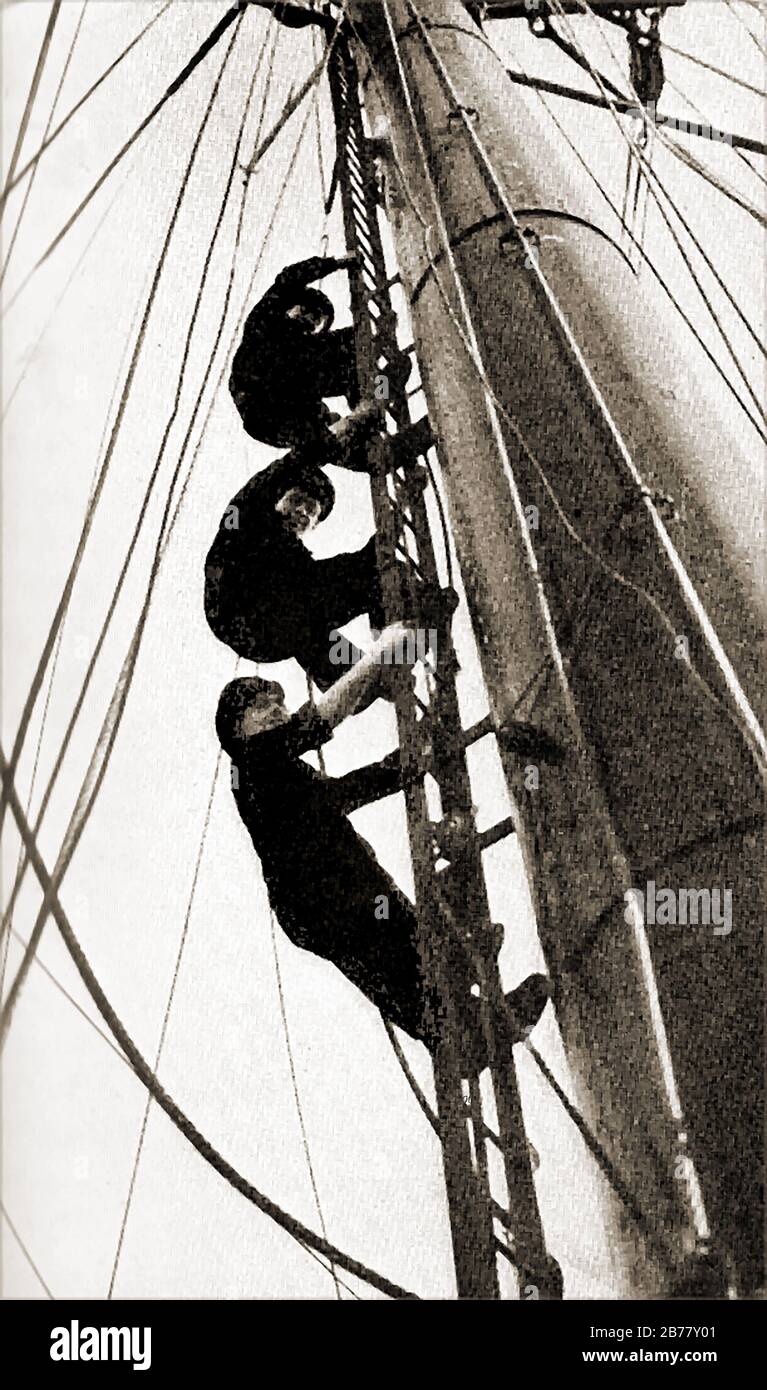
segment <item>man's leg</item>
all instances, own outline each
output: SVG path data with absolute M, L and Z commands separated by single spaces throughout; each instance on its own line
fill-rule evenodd
M 313 373 L 312 387 L 323 397 L 344 397 L 352 400 L 357 392 L 355 346 L 355 332 L 353 327 L 330 331 L 317 349 Z
M 320 688 L 325 690 L 343 674 L 343 668 L 331 659 L 331 653 L 339 645 L 331 633 L 361 614 L 368 614 L 373 627 L 377 629 L 384 625 L 374 537 L 362 550 L 316 561 L 312 568 L 312 588 L 304 594 L 304 618 L 294 655 Z M 349 643 L 349 661 L 357 660 L 361 654 Z

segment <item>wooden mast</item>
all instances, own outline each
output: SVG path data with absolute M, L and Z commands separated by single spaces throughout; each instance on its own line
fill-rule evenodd
M 637 1292 L 669 1289 L 696 1240 L 688 1158 L 693 1159 L 713 1240 L 740 1290 L 762 1281 L 762 1105 L 763 742 L 754 713 L 765 594 L 754 573 L 753 460 L 739 458 L 685 367 L 689 345 L 674 343 L 590 203 L 530 116 L 465 6 L 453 0 L 352 0 L 369 128 L 392 143 L 384 160 L 388 215 L 410 308 L 431 423 L 437 435 L 454 536 L 498 731 L 516 716 L 532 720 L 568 750 L 562 768 L 506 752 L 504 758 L 548 964 L 559 986 L 558 1017 L 585 1112 L 642 1208 L 642 1261 L 616 1210 L 614 1229 Z M 674 894 L 729 889 L 737 907 L 733 927 L 641 925 L 625 895 L 652 882 Z M 672 538 L 656 504 L 655 491 L 685 500 L 685 534 Z M 725 453 L 734 486 L 721 486 Z

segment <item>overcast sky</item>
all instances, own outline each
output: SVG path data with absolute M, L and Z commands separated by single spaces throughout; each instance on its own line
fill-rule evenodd
M 75 547 L 110 404 L 196 129 L 224 50 L 219 46 L 114 173 L 69 235 L 9 307 L 3 324 L 4 606 L 3 740 L 7 749 Z M 62 898 L 100 980 L 146 1058 L 154 1058 L 173 972 L 217 754 L 212 712 L 236 659 L 208 631 L 202 609 L 202 565 L 227 499 L 274 453 L 246 438 L 225 388 L 216 399 L 177 527 L 165 557 L 128 705 L 103 790 L 62 889 Z M 316 1230 L 318 1217 L 299 1131 L 279 1007 L 267 902 L 262 876 L 223 775 L 218 783 L 160 1070 L 161 1081 L 214 1144 L 262 1190 Z M 439 1149 L 404 1080 L 375 1010 L 328 965 L 277 939 L 303 1113 L 329 1239 L 423 1296 L 451 1296 L 453 1284 Z M 106 1296 L 145 1102 L 139 1082 L 38 968 L 32 968 L 3 1057 L 3 1203 L 56 1297 Z M 187 324 L 252 68 L 269 21 L 254 11 L 242 25 L 181 214 L 108 480 L 73 598 L 56 671 L 32 808 L 40 801 L 112 591 L 172 402 Z M 152 1110 L 115 1287 L 119 1297 L 332 1297 L 333 1282 L 315 1261 L 218 1178 L 158 1111 Z M 6 304 L 79 200 L 227 6 L 176 1 L 43 157 L 6 277 Z M 218 243 L 192 349 L 179 418 L 120 603 L 40 835 L 41 850 L 52 865 L 132 631 L 146 581 L 166 488 L 214 335 L 230 262 L 236 210 L 233 197 Z M 620 1292 L 601 1225 L 593 1167 L 523 1057 L 521 1069 L 530 1135 L 541 1156 L 538 1183 L 551 1247 L 565 1268 L 569 1292 L 589 1297 Z M 259 252 L 258 295 L 283 265 L 319 251 L 323 225 L 314 118 L 309 122 L 287 194 L 263 249 L 272 208 L 303 119 L 297 114 L 252 181 L 233 293 L 229 338 Z M 664 174 L 741 301 L 755 313 L 763 303 L 763 252 L 756 223 L 693 175 L 658 156 Z M 743 26 L 757 27 L 754 8 L 693 0 L 662 20 L 667 41 L 763 87 L 765 61 Z M 58 104 L 57 120 L 162 6 L 89 0 Z M 38 0 L 3 8 L 3 159 L 6 168 L 50 9 Z M 491 852 L 493 914 L 514 929 L 503 963 L 507 987 L 541 964 L 517 851 L 509 844 Z M 667 74 L 720 127 L 759 136 L 764 123 L 759 98 L 669 54 Z M 556 113 L 615 199 L 622 197 L 626 154 L 608 114 L 559 102 Z M 318 555 L 361 546 L 372 530 L 365 480 L 332 470 L 338 505 L 311 543 Z M 327 758 L 333 773 L 393 748 L 393 716 L 381 702 L 338 734 Z M 510 65 L 578 85 L 568 61 L 509 20 L 487 31 Z M 407 892 L 411 877 L 399 800 L 394 798 L 353 818 Z M 40 143 L 82 4 L 63 4 L 21 159 Z M 268 97 L 265 129 L 314 60 L 309 32 L 280 31 Z M 726 146 L 688 139 L 687 147 L 756 202 L 765 187 Z M 504 813 L 504 794 L 490 751 L 479 748 L 473 768 L 480 827 Z M 651 213 L 646 242 L 696 321 L 705 324 L 678 259 Z M 4 1225 L 3 1274 L 6 1297 L 40 1297 L 42 1287 Z M 51 922 L 38 954 L 90 1016 L 96 1016 Z M 467 719 L 485 712 L 482 685 L 466 647 L 460 694 Z M 23 936 L 34 922 L 40 893 L 29 873 L 13 921 Z M 42 709 L 40 701 L 17 781 L 26 801 Z M 724 321 L 758 384 L 753 349 L 725 304 Z M 541 1049 L 568 1079 L 551 1019 L 538 1030 Z M 701 353 L 689 344 L 689 367 L 709 393 L 721 390 Z M 616 79 L 620 71 L 607 48 L 576 23 L 592 55 Z M 280 666 L 293 707 L 306 696 L 297 666 Z M 735 408 L 722 401 L 728 423 L 744 450 L 754 446 Z M 15 871 L 19 840 L 9 832 L 2 851 L 6 885 Z M 332 164 L 329 105 L 323 88 L 321 114 L 326 169 Z M 423 1087 L 431 1091 L 426 1053 L 406 1046 Z M 8 202 L 5 246 L 21 207 L 23 185 Z M 664 110 L 694 118 L 678 94 L 669 90 Z M 248 128 L 250 153 L 264 84 L 260 78 Z M 625 71 L 625 42 L 612 30 L 608 38 Z M 336 219 L 330 226 L 330 250 L 344 250 Z M 343 276 L 326 284 L 343 310 Z M 537 98 L 512 88 L 509 103 Z

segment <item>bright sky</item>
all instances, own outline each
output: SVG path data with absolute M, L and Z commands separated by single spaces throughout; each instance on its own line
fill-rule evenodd
M 3 349 L 4 605 L 3 739 L 6 750 L 73 554 L 111 401 L 179 183 L 223 50 L 212 54 L 108 181 L 72 231 L 11 304 L 15 291 L 80 199 L 227 6 L 176 1 L 43 157 L 7 275 Z M 202 609 L 202 564 L 227 499 L 274 453 L 248 440 L 225 390 L 216 399 L 176 530 L 164 560 L 127 709 L 100 798 L 63 885 L 62 899 L 106 991 L 146 1057 L 155 1057 L 218 751 L 211 716 L 235 658 L 207 630 Z M 263 1191 L 316 1230 L 318 1220 L 292 1094 L 264 885 L 224 777 L 219 778 L 159 1073 L 166 1088 L 225 1155 Z M 438 1146 L 404 1081 L 375 1010 L 329 966 L 277 939 L 304 1120 L 328 1237 L 348 1252 L 425 1297 L 451 1296 L 453 1284 Z M 36 966 L 26 982 L 3 1059 L 3 1204 L 56 1297 L 106 1296 L 145 1103 L 143 1088 Z M 53 687 L 32 807 L 38 807 L 116 580 L 173 398 L 187 324 L 252 68 L 269 21 L 251 12 L 242 27 L 182 210 L 111 469 L 70 609 Z M 303 1250 L 221 1181 L 153 1107 L 114 1289 L 119 1297 L 333 1297 L 330 1277 Z M 135 623 L 168 484 L 217 325 L 231 254 L 236 211 L 233 198 L 220 236 L 192 347 L 181 407 L 131 570 L 40 834 L 41 850 L 52 865 Z M 565 1268 L 569 1293 L 589 1297 L 618 1292 L 598 1213 L 597 1181 L 576 1137 L 522 1059 L 522 1083 L 531 1139 L 542 1156 L 537 1180 L 551 1247 Z M 756 223 L 692 174 L 674 166 L 674 190 L 739 298 L 755 314 L 763 303 L 763 253 Z M 743 26 L 758 32 L 755 7 L 692 1 L 662 21 L 666 40 L 763 88 L 765 60 Z M 284 264 L 318 252 L 323 227 L 313 118 L 257 273 L 257 295 Z M 59 118 L 162 6 L 90 0 L 57 105 Z M 3 9 L 3 156 L 7 166 L 50 7 L 40 0 Z M 541 964 L 517 853 L 510 845 L 492 851 L 493 914 L 515 930 L 503 962 L 508 987 Z M 250 190 L 232 298 L 239 312 L 303 115 L 298 114 L 267 156 Z M 670 54 L 666 73 L 721 128 L 764 134 L 760 98 Z M 558 102 L 557 115 L 617 200 L 622 197 L 626 155 L 607 114 Z M 366 483 L 335 470 L 338 504 L 311 544 L 318 554 L 358 547 L 372 531 Z M 337 735 L 327 761 L 332 772 L 381 755 L 394 745 L 393 719 L 380 703 Z M 510 65 L 579 86 L 577 70 L 514 20 L 488 28 Z M 82 5 L 63 4 L 21 159 L 39 145 Z M 314 61 L 309 34 L 281 30 L 268 93 L 265 130 Z M 409 870 L 398 798 L 354 818 L 406 890 Z M 750 198 L 760 202 L 765 186 L 726 146 L 689 139 L 686 146 Z M 42 1288 L 4 1224 L 2 1286 L 7 1297 L 40 1297 Z M 96 1014 L 50 922 L 38 955 L 92 1018 Z M 651 214 L 647 244 L 703 327 L 685 276 Z M 488 758 L 475 769 L 480 827 L 497 820 L 504 798 Z M 29 873 L 13 921 L 23 936 L 34 922 L 40 893 Z M 482 688 L 469 660 L 461 685 L 465 710 L 483 713 Z M 23 800 L 28 796 L 42 701 L 17 778 Z M 576 20 L 576 30 L 604 71 L 620 74 L 609 52 Z M 539 1029 L 540 1050 L 567 1076 L 551 1020 Z M 726 326 L 758 384 L 754 350 L 729 311 Z M 705 392 L 718 390 L 701 354 L 690 347 L 690 366 Z M 13 882 L 19 841 L 11 832 L 4 843 L 4 882 Z M 297 667 L 279 669 L 295 706 L 305 695 Z M 408 1045 L 417 1075 L 430 1092 L 426 1053 Z M 5 246 L 21 205 L 23 184 L 8 202 Z M 325 167 L 332 164 L 328 102 L 322 96 Z M 245 149 L 250 154 L 264 83 L 259 78 Z M 752 444 L 733 407 L 722 407 L 742 446 Z M 695 118 L 671 90 L 664 109 Z M 624 38 L 607 35 L 625 70 Z M 326 283 L 342 307 L 341 276 Z M 510 88 L 509 103 L 536 99 Z M 333 223 L 330 250 L 344 249 Z M 14 939 L 8 970 L 21 956 Z

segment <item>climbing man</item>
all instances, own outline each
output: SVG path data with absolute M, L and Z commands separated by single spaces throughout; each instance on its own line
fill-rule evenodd
M 254 676 L 233 680 L 222 691 L 216 715 L 217 736 L 233 763 L 232 785 L 238 810 L 260 860 L 272 908 L 281 927 L 293 943 L 333 963 L 392 1022 L 433 1050 L 440 1040 L 445 1014 L 437 987 L 425 987 L 418 951 L 414 910 L 346 817 L 359 806 L 403 790 L 403 779 L 397 752 L 376 764 L 333 778 L 322 776 L 301 759 L 301 754 L 326 742 L 336 724 L 370 700 L 379 691 L 376 649 L 312 706 L 288 716 L 281 686 Z M 459 994 L 459 1048 L 466 1063 L 479 1071 L 488 1063 L 480 1002 L 471 992 L 477 972 L 459 942 L 451 940 L 450 974 Z M 535 1026 L 551 994 L 546 977 L 533 974 L 505 998 L 506 1007 L 495 1020 L 497 1046 L 504 1055 Z M 393 629 L 387 630 L 376 645 L 385 644 Z
M 204 601 L 207 620 L 214 634 L 242 657 L 258 662 L 276 662 L 293 656 L 322 690 L 335 682 L 341 672 L 331 657 L 338 646 L 336 629 L 359 615 L 368 613 L 373 628 L 383 627 L 374 537 L 359 551 L 315 560 L 301 539 L 329 513 L 334 503 L 334 488 L 311 452 L 295 451 L 275 461 L 252 478 L 228 504 L 206 560 Z M 359 652 L 352 647 L 348 658 L 353 661 Z
M 269 445 L 289 447 L 321 440 L 332 450 L 337 447 L 327 428 L 337 418 L 325 403 L 325 397 L 350 397 L 356 389 L 353 327 L 332 331 L 334 308 L 329 298 L 312 283 L 357 263 L 354 255 L 337 258 L 317 256 L 286 268 L 249 314 L 232 365 L 229 388 L 248 435 Z

